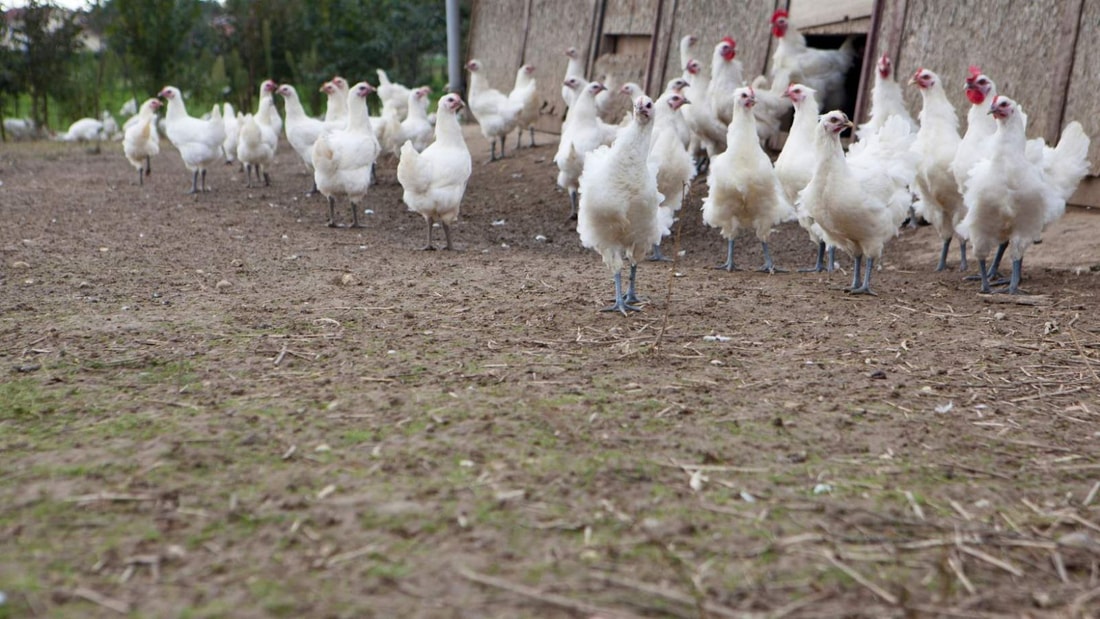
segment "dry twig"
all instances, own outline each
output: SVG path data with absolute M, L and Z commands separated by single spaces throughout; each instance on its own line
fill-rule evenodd
M 462 577 L 473 582 L 509 592 L 546 604 L 574 612 L 594 616 L 604 617 L 608 619 L 640 619 L 635 615 L 612 609 L 604 608 L 555 594 L 541 592 L 533 588 L 475 572 L 463 566 L 458 565 L 453 569 Z
M 131 610 L 130 604 L 126 602 L 105 596 L 93 590 L 83 587 L 78 587 L 71 592 L 75 596 L 86 600 L 113 611 L 120 614 L 129 614 Z

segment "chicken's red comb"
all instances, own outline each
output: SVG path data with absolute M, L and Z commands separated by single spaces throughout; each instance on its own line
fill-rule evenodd
M 789 15 L 787 11 L 783 9 L 777 9 L 773 14 L 770 21 L 774 25 L 779 18 L 789 18 Z
M 731 37 L 727 36 L 723 38 L 720 41 L 726 43 L 732 47 L 736 49 L 736 41 Z
M 976 78 L 982 74 L 980 67 L 976 65 L 971 65 L 968 69 L 968 77 L 966 78 L 966 82 L 969 83 L 973 82 Z

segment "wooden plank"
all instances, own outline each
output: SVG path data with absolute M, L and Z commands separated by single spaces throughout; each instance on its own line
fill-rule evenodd
M 1095 58 L 1100 58 L 1100 29 L 1095 26 L 1100 23 L 1100 0 L 1085 0 L 1082 11 L 1081 24 L 1085 25 L 1080 29 L 1075 50 L 1075 60 L 1067 88 L 1065 109 L 1062 118 L 1062 125 L 1074 120 L 1081 122 L 1087 135 L 1092 137 L 1089 153 L 1089 159 L 1091 163 L 1091 175 L 1100 174 L 1100 102 L 1096 95 L 1100 88 L 1100 72 L 1096 68 Z M 1094 199 L 1088 203 L 1096 205 L 1098 200 Z
M 506 93 L 512 89 L 519 66 L 517 62 L 524 54 L 524 3 L 510 2 L 498 0 L 478 0 L 473 4 L 467 48 L 468 59 L 478 58 L 484 65 L 483 72 L 491 87 Z
M 669 73 L 669 61 L 674 49 L 678 49 L 677 44 L 672 38 L 674 32 L 677 19 L 679 0 L 673 0 L 665 3 L 658 18 L 660 26 L 656 42 L 657 48 L 657 56 L 654 70 L 657 74 L 652 85 L 652 90 L 647 90 L 647 94 L 656 98 L 673 76 L 679 76 L 678 66 L 674 73 Z
M 770 57 L 769 44 L 771 39 L 769 18 L 777 5 L 777 0 L 715 0 L 707 2 L 692 1 L 679 2 L 676 11 L 676 18 L 668 38 L 670 48 L 664 56 L 665 66 L 663 72 L 666 80 L 681 74 L 678 49 L 680 39 L 687 34 L 693 34 L 699 39 L 694 53 L 708 70 L 715 45 L 725 36 L 732 36 L 737 42 L 738 58 L 743 63 L 745 80 L 750 81 L 764 71 Z
M 644 84 L 643 89 L 647 94 L 653 91 L 653 83 L 655 78 L 657 53 L 658 49 L 658 40 L 661 32 L 660 25 L 661 14 L 663 9 L 664 0 L 657 0 L 657 5 L 653 15 L 653 21 L 649 45 Z
M 1050 101 L 1047 113 L 1049 117 L 1044 135 L 1048 143 L 1055 143 L 1062 128 L 1070 80 L 1073 70 L 1074 60 L 1084 0 L 1071 0 L 1065 3 L 1065 10 L 1059 27 L 1058 48 L 1056 59 L 1051 68 L 1055 78 L 1050 91 Z
M 832 0 L 825 2 L 818 0 L 790 0 L 788 9 L 792 23 L 801 30 L 818 26 L 837 23 L 862 18 L 869 18 L 873 11 L 874 0 Z
M 868 113 L 870 88 L 874 81 L 874 73 L 877 62 L 874 50 L 878 48 L 878 42 L 882 28 L 882 24 L 885 0 L 875 0 L 865 43 L 861 67 L 859 87 L 855 104 L 853 118 L 855 122 L 860 123 L 865 122 Z
M 930 69 L 939 75 L 958 116 L 960 133 L 965 131 L 965 117 L 970 105 L 965 97 L 964 86 L 968 65 L 978 65 L 997 85 L 999 93 L 1016 99 L 1030 114 L 1028 136 L 1047 136 L 1050 117 L 1046 111 L 1054 81 L 1052 67 L 1056 66 L 1056 51 L 1059 47 L 1059 25 L 1065 12 L 1065 3 L 1060 0 L 973 0 L 945 3 L 938 0 L 908 0 L 899 62 L 895 63 L 898 81 L 904 83 L 919 66 Z M 904 91 L 908 108 L 916 114 L 921 107 L 918 89 L 907 86 Z M 979 16 L 996 16 L 998 19 L 979 19 Z
M 603 34 L 613 34 L 650 35 L 653 27 L 653 21 L 658 14 L 655 0 L 607 0 L 602 31 Z
M 576 47 L 582 58 L 588 58 L 595 13 L 593 0 L 534 0 L 531 10 L 531 25 L 525 55 L 525 63 L 535 66 L 536 88 L 539 94 L 540 106 L 545 105 L 535 129 L 541 131 L 558 133 L 565 109 L 565 105 L 560 93 L 568 61 L 564 53 L 568 47 Z

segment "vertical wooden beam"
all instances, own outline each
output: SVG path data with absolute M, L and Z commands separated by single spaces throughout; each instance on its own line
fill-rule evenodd
M 591 32 L 590 30 L 589 52 L 585 68 L 585 74 L 587 79 L 591 81 L 595 77 L 590 74 L 594 67 L 596 58 L 598 57 L 600 45 L 603 33 L 603 27 L 604 17 L 606 10 L 606 0 L 593 0 L 593 24 Z
M 887 35 L 886 45 L 895 69 L 895 76 L 902 66 L 901 62 L 902 40 L 907 19 L 909 4 L 908 0 L 896 0 L 894 8 L 894 17 Z
M 869 30 L 866 37 L 860 74 L 858 91 L 853 113 L 853 121 L 858 124 L 866 121 L 866 115 L 867 101 L 873 79 L 873 73 L 877 60 L 874 53 L 877 48 L 882 19 L 882 15 L 885 8 L 883 0 L 874 0 L 870 22 Z
M 651 31 L 651 38 L 646 69 L 643 88 L 643 92 L 650 93 L 653 82 L 655 64 L 657 55 L 657 48 L 660 33 L 661 15 L 664 3 L 663 0 L 657 0 L 656 10 Z
M 679 0 L 673 0 L 671 6 L 670 15 L 664 38 L 665 42 L 663 58 L 661 63 L 660 76 L 658 83 L 662 93 L 664 86 L 668 82 L 667 74 L 667 68 L 670 56 L 675 42 L 678 49 L 678 42 L 672 38 L 675 33 L 677 9 L 678 11 Z
M 1050 90 L 1051 95 L 1047 122 L 1044 137 L 1048 143 L 1054 143 L 1059 137 L 1064 119 L 1069 84 L 1072 74 L 1084 0 L 1066 2 L 1066 10 L 1059 28 L 1059 44 L 1054 64 L 1054 81 Z
M 524 15 L 523 20 L 524 26 L 522 42 L 519 54 L 518 64 L 516 66 L 517 69 L 525 64 L 526 56 L 526 51 L 529 35 L 531 23 L 532 3 L 533 0 L 527 0 L 525 4 Z

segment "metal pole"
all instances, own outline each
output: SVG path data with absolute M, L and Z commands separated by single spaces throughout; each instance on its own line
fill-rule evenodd
M 449 90 L 465 98 L 463 79 L 463 64 L 461 56 L 461 36 L 459 4 L 459 0 L 446 0 L 447 44 Z

